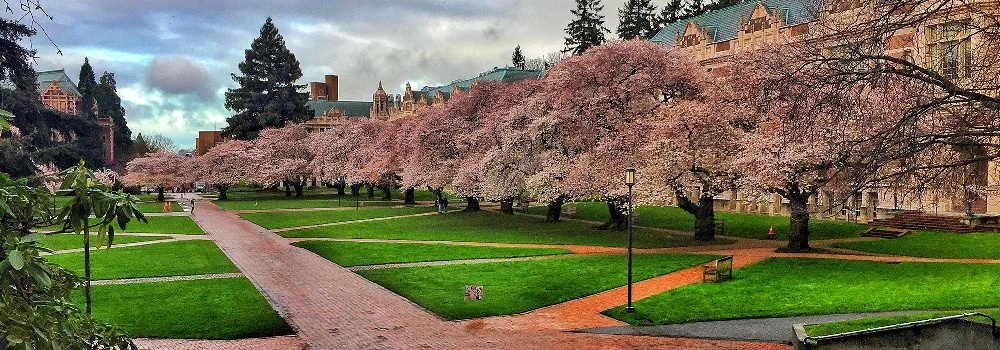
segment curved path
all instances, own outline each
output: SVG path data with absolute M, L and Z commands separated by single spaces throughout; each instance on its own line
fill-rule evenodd
M 370 281 L 305 250 L 289 245 L 286 239 L 240 218 L 233 213 L 224 211 L 213 204 L 202 202 L 193 217 L 198 223 L 298 334 L 298 338 L 282 337 L 277 340 L 206 341 L 140 340 L 136 342 L 142 349 L 295 349 L 304 345 L 312 349 L 632 349 L 660 347 L 674 349 L 789 349 L 783 345 L 742 342 L 604 335 L 560 332 L 541 324 L 501 330 L 478 326 L 474 323 L 450 322 L 442 320 L 424 309 Z

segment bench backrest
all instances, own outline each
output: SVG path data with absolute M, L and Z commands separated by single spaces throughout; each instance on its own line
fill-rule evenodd
M 716 267 L 717 271 L 729 273 L 732 269 L 733 256 L 728 256 L 728 257 L 724 257 L 716 260 Z

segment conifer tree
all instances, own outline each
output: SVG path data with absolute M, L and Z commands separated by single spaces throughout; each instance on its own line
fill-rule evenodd
M 77 112 L 79 115 L 92 118 L 97 116 L 94 108 L 95 102 L 95 98 L 94 94 L 97 85 L 94 72 L 92 67 L 89 63 L 89 59 L 85 57 L 85 61 L 81 68 L 77 87 L 81 95 L 80 99 L 77 104 Z
M 113 73 L 105 71 L 96 86 L 94 95 L 97 103 L 97 111 L 100 118 L 111 119 L 113 123 L 115 163 L 123 166 L 130 158 L 132 151 L 132 136 L 125 117 L 125 111 L 121 104 L 121 98 L 117 95 L 116 82 Z
M 600 0 L 576 0 L 576 9 L 570 11 L 576 18 L 567 27 L 565 32 L 569 35 L 565 39 L 565 47 L 564 52 L 571 52 L 575 55 L 581 54 L 591 47 L 605 43 L 605 33 L 610 31 L 604 25 L 604 16 L 599 13 L 603 10 L 603 5 L 600 4 Z
M 657 33 L 657 19 L 655 13 L 655 6 L 651 4 L 651 0 L 628 0 L 624 6 L 619 11 L 620 23 L 617 32 L 618 36 L 623 40 L 629 40 L 637 38 L 648 39 Z
M 515 49 L 513 53 L 512 59 L 512 63 L 514 67 L 522 70 L 526 69 L 526 60 L 522 53 L 519 44 Z
M 143 156 L 151 151 L 148 144 L 140 132 L 136 137 L 132 144 L 132 157 L 135 158 L 143 157 Z
M 269 127 L 282 127 L 288 122 L 299 122 L 311 119 L 312 113 L 306 105 L 309 93 L 301 92 L 306 86 L 294 84 L 302 75 L 299 62 L 286 46 L 283 39 L 269 17 L 261 29 L 259 37 L 252 42 L 250 49 L 245 51 L 245 61 L 239 64 L 240 75 L 232 74 L 232 79 L 238 83 L 240 87 L 227 90 L 225 107 L 237 113 L 231 117 L 227 118 L 228 126 L 223 129 L 223 134 L 238 139 L 248 140 L 255 138 L 260 131 Z
M 661 11 L 659 16 L 659 20 L 660 28 L 668 24 L 676 22 L 680 19 L 681 11 L 683 6 L 682 4 L 682 0 L 670 0 L 664 7 Z

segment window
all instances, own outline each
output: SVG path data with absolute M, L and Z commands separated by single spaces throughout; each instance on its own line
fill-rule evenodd
M 956 79 L 970 74 L 972 69 L 972 54 L 971 41 L 967 24 L 959 22 L 952 22 L 933 26 L 926 27 L 927 53 L 927 67 L 936 70 L 948 79 Z

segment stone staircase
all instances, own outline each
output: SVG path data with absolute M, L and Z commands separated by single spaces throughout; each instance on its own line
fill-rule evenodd
M 873 227 L 861 235 L 864 237 L 870 237 L 892 239 L 898 238 L 906 235 L 910 233 L 910 230 L 902 229 L 889 228 L 879 227 Z
M 907 230 L 920 230 L 943 231 L 962 233 L 967 233 L 975 231 L 971 227 L 962 222 L 960 216 L 948 216 L 934 215 L 916 212 L 906 212 L 900 213 L 889 219 L 878 219 L 868 223 L 873 227 L 884 227 Z

